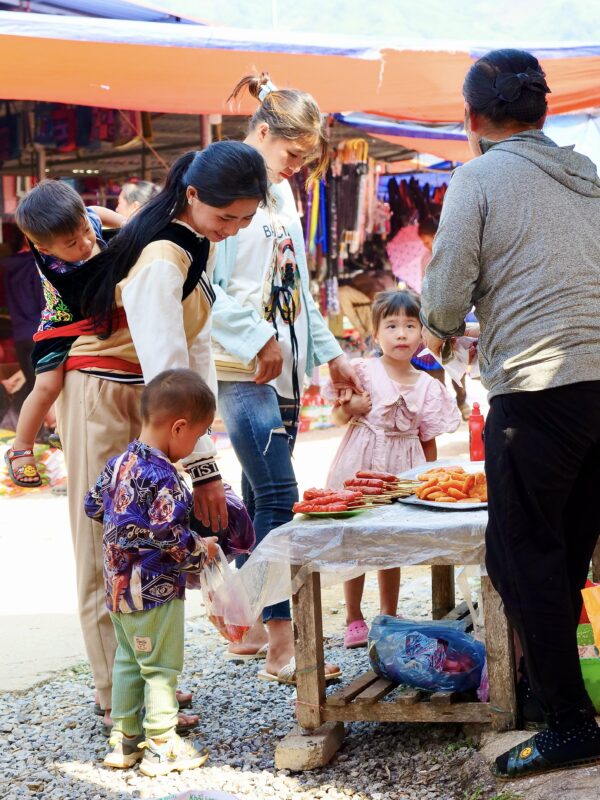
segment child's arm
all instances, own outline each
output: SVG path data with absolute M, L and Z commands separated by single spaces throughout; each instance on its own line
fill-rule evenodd
M 335 407 L 332 412 L 332 420 L 337 426 L 342 426 L 348 423 L 351 418 L 356 417 L 365 416 L 372 410 L 372 402 L 369 394 L 365 393 L 361 395 L 355 393 L 348 402 Z
M 432 462 L 437 460 L 437 448 L 436 439 L 435 437 L 426 441 L 421 440 L 421 442 L 425 456 L 427 462 Z
M 103 491 L 110 485 L 112 478 L 112 464 L 107 464 L 106 468 L 101 473 L 93 487 L 87 493 L 84 499 L 84 507 L 86 515 L 91 518 L 100 521 L 102 520 L 104 510 Z
M 199 570 L 217 553 L 217 537 L 204 538 L 189 528 L 189 502 L 182 490 L 177 477 L 172 474 L 159 477 L 152 487 L 153 491 L 148 511 L 148 527 L 153 544 L 166 552 L 176 561 L 181 568 Z
M 126 217 L 123 216 L 112 210 L 102 206 L 89 206 L 89 208 L 96 213 L 104 227 L 111 228 L 121 228 L 126 221 Z

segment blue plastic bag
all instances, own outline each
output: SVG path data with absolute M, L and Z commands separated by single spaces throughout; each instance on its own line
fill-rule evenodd
M 465 691 L 479 687 L 485 656 L 485 648 L 483 644 L 464 632 L 462 622 L 426 621 L 417 621 L 386 616 L 379 616 L 374 619 L 369 632 L 368 651 L 372 668 L 380 676 L 397 683 L 401 683 L 428 691 Z

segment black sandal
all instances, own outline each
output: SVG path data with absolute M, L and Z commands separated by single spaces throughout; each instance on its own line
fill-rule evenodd
M 500 770 L 496 760 L 490 767 L 491 773 L 497 778 L 503 780 L 513 780 L 553 771 L 572 769 L 600 764 L 600 756 L 572 760 L 559 763 L 549 762 L 539 751 L 534 737 L 531 738 L 514 747 L 507 753 L 508 759 L 505 770 Z

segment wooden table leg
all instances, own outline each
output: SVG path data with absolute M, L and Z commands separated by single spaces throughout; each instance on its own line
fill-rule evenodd
M 596 583 L 600 583 L 600 538 L 599 538 L 594 551 L 592 558 L 592 580 Z
M 511 730 L 516 727 L 517 715 L 516 686 L 514 648 L 512 631 L 504 612 L 502 601 L 487 576 L 482 576 L 481 581 L 486 641 L 487 662 L 490 690 L 490 703 L 493 709 L 492 726 L 497 731 Z
M 454 566 L 450 565 L 435 565 L 431 567 L 432 593 L 432 617 L 434 620 L 443 618 L 447 614 L 455 607 L 455 595 Z
M 294 636 L 297 678 L 297 720 L 304 729 L 313 730 L 319 727 L 323 722 L 321 708 L 325 700 L 324 658 L 320 574 L 315 572 L 310 574 L 293 597 Z M 298 571 L 300 567 L 292 567 L 292 581 Z
M 320 577 L 319 573 L 311 573 L 293 596 L 294 630 L 297 684 L 297 702 L 296 715 L 299 724 L 277 745 L 275 752 L 275 762 L 277 769 L 288 769 L 294 771 L 313 769 L 325 766 L 340 748 L 344 737 L 344 724 L 338 721 L 330 721 L 323 724 L 322 709 L 325 703 L 324 656 L 323 646 L 321 592 Z M 299 571 L 300 567 L 292 567 L 292 582 Z

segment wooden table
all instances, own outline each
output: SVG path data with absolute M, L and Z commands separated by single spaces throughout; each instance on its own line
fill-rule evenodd
M 484 560 L 484 534 L 487 521 L 487 511 L 444 511 L 395 503 L 345 520 L 297 518 L 269 534 L 237 575 L 261 608 L 292 594 L 297 676 L 297 727 L 276 749 L 276 764 L 279 768 L 302 769 L 325 764 L 340 746 L 345 721 L 489 723 L 498 731 L 515 728 L 517 720 L 513 639 L 500 599 L 487 576 L 481 576 L 490 692 L 490 702 L 462 701 L 451 693 L 441 692 L 432 695 L 409 688 L 382 702 L 397 686 L 369 671 L 328 697 L 325 691 L 321 591 L 321 577 L 331 585 L 359 573 L 383 568 L 421 564 L 432 564 L 432 605 L 434 618 L 459 618 L 463 612 L 454 608 L 454 565 L 481 564 Z

